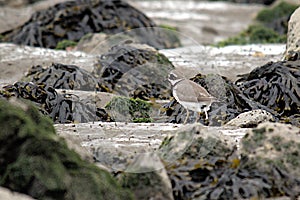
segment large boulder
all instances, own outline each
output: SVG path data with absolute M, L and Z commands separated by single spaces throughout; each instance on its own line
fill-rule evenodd
M 255 128 L 250 130 L 242 140 L 241 153 L 239 151 L 232 138 L 227 137 L 219 133 L 215 129 L 196 124 L 181 127 L 176 133 L 165 138 L 159 149 L 160 154 L 165 164 L 173 189 L 173 195 L 175 199 L 248 199 L 255 198 L 260 199 L 283 196 L 289 196 L 292 200 L 300 195 L 299 164 L 299 129 L 290 125 L 265 123 Z
M 24 104 L 24 102 L 17 101 L 13 104 L 4 100 L 0 100 L 0 164 L 0 185 L 15 191 L 27 194 L 38 199 L 102 199 L 133 199 L 129 192 L 121 188 L 108 172 L 82 160 L 79 155 L 72 150 L 68 149 L 66 142 L 55 134 L 55 130 L 49 118 L 41 116 L 37 110 L 30 104 Z
M 284 56 L 286 60 L 300 60 L 300 8 L 298 8 L 292 15 L 289 21 L 288 25 L 287 42 L 286 51 Z

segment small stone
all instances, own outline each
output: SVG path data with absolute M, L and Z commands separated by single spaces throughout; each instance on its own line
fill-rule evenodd
M 248 128 L 255 127 L 262 122 L 273 121 L 275 120 L 272 114 L 264 110 L 253 110 L 251 111 L 245 112 L 240 114 L 235 118 L 226 123 L 226 126 L 234 126 L 244 128 Z

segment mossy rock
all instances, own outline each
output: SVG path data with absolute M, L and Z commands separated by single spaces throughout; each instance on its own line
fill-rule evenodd
M 259 12 L 256 17 L 256 20 L 269 28 L 273 29 L 276 32 L 280 34 L 286 34 L 288 29 L 288 22 L 292 14 L 298 7 L 298 5 L 291 4 L 287 2 L 283 1 L 282 1 L 276 5 L 269 8 L 264 9 Z
M 78 199 L 82 200 L 93 199 L 132 199 L 132 196 L 128 190 L 122 189 L 109 173 L 93 165 L 82 160 L 78 154 L 68 148 L 66 142 L 55 134 L 54 128 L 50 119 L 41 115 L 33 105 L 18 101 L 17 106 L 10 103 L 4 100 L 0 100 L 0 125 L 1 129 L 0 134 L 0 185 L 8 188 L 12 190 L 27 194 L 38 199 Z
M 286 35 L 282 35 L 267 27 L 261 24 L 257 24 L 249 26 L 246 30 L 245 30 L 238 35 L 233 37 L 231 37 L 226 40 L 222 41 L 217 44 L 217 46 L 221 47 L 229 45 L 238 45 L 253 44 L 276 43 L 285 43 L 286 41 Z
M 145 101 L 139 99 L 135 99 L 123 97 L 115 97 L 104 107 L 107 111 L 115 121 L 136 122 L 152 122 L 150 115 L 151 108 L 151 104 Z
M 59 42 L 58 41 L 56 48 L 54 49 L 59 50 L 66 50 L 66 48 L 71 47 L 73 47 L 77 45 L 77 42 L 69 40 L 63 40 Z

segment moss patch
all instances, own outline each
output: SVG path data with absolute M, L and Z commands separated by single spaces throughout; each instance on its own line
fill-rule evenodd
M 14 191 L 25 193 L 37 199 L 78 199 L 82 200 L 87 199 L 131 199 L 132 197 L 128 191 L 121 188 L 108 172 L 104 171 L 93 165 L 82 160 L 78 154 L 68 148 L 64 140 L 58 137 L 55 133 L 54 128 L 50 119 L 39 114 L 36 108 L 32 105 L 22 103 L 22 108 L 11 104 L 4 100 L 0 100 L 0 185 L 9 188 Z
M 291 15 L 298 7 L 297 5 L 290 4 L 286 2 L 282 1 L 282 2 L 275 6 L 276 7 L 268 8 L 264 9 L 260 11 L 256 17 L 256 20 L 263 23 L 268 23 L 272 22 L 277 19 L 281 18 L 287 15 Z
M 114 119 L 116 121 L 120 121 L 141 122 L 152 122 L 152 118 L 151 120 L 150 115 L 151 104 L 145 101 L 138 99 L 129 98 L 123 97 L 114 97 L 105 107 Z
M 276 32 L 275 31 L 260 24 L 255 24 L 257 25 L 252 25 L 246 30 L 240 33 L 238 36 L 232 37 L 218 43 L 217 46 L 221 47 L 229 45 L 242 45 L 249 44 L 278 43 L 285 43 L 286 39 L 286 35 L 281 35 Z
M 68 47 L 73 47 L 77 45 L 77 42 L 69 40 L 63 40 L 59 42 L 58 43 L 55 49 L 58 50 L 64 50 Z

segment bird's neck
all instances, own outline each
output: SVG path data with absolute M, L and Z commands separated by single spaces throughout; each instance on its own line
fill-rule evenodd
M 185 79 L 182 78 L 180 79 L 172 80 L 168 80 L 172 83 L 171 84 L 173 87 L 177 84 L 183 80 Z

